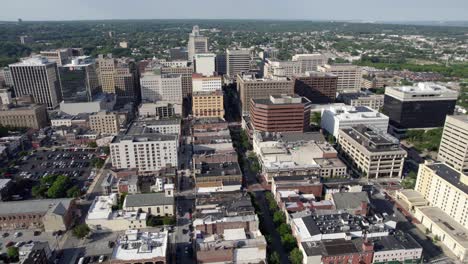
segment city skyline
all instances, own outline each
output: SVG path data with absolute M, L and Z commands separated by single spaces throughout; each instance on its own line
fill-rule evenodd
M 277 0 L 270 1 L 262 0 L 252 2 L 245 0 L 240 0 L 235 2 L 204 0 L 197 2 L 182 0 L 168 2 L 162 1 L 141 0 L 138 5 L 130 2 L 120 0 L 114 1 L 107 0 L 95 1 L 87 0 L 81 1 L 80 5 L 74 5 L 71 11 L 66 3 L 71 1 L 48 0 L 37 2 L 26 0 L 7 2 L 2 4 L 3 13 L 0 17 L 0 21 L 13 21 L 19 19 L 35 21 L 87 20 L 134 19 L 231 19 L 292 20 L 326 20 L 380 22 L 443 21 L 467 21 L 466 12 L 468 8 L 468 2 L 460 0 L 438 1 L 424 1 L 420 0 L 408 2 L 401 0 L 380 3 L 376 5 L 374 1 L 365 0 L 358 3 L 341 0 L 332 3 L 324 2 L 315 2 L 303 0 L 296 0 L 284 2 Z M 230 12 L 217 12 L 223 9 Z M 322 12 L 325 10 L 332 10 L 332 12 Z

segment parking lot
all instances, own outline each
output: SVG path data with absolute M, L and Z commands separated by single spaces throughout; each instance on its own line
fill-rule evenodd
M 11 230 L 13 231 L 2 230 L 0 233 L 0 253 L 6 253 L 8 247 L 12 246 L 19 247 L 23 245 L 32 241 L 37 242 L 48 242 L 51 250 L 54 250 L 64 237 L 61 235 L 57 235 L 55 236 L 50 233 L 43 232 L 39 232 L 32 230 Z
M 20 161 L 21 170 L 16 176 L 29 179 L 38 180 L 44 176 L 54 174 L 60 174 L 72 177 L 80 177 L 90 173 L 92 159 L 96 157 L 95 151 L 86 149 L 67 149 L 65 150 L 43 150 L 34 152 L 28 156 L 23 157 Z

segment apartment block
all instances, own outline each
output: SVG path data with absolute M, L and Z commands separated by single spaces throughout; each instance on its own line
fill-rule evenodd
M 328 65 L 318 66 L 318 71 L 323 72 L 331 73 L 338 76 L 337 89 L 338 92 L 355 92 L 359 91 L 361 87 L 362 73 L 361 67 L 355 65 L 347 64 L 338 64 Z
M 96 113 L 89 116 L 89 125 L 90 129 L 98 133 L 108 135 L 117 135 L 119 132 L 120 128 L 120 124 L 118 114 L 113 112 L 106 111 L 103 111 Z
M 250 123 L 254 130 L 268 132 L 302 132 L 308 129 L 310 121 L 310 101 L 306 98 L 295 95 L 287 95 L 283 94 L 281 95 L 271 95 L 269 99 L 251 99 L 250 112 Z
M 9 65 L 11 73 L 13 79 L 15 95 L 18 97 L 29 95 L 33 97 L 35 103 L 46 104 L 49 109 L 54 109 L 58 107 L 62 99 L 59 77 L 56 62 L 50 62 L 45 58 L 37 56 L 26 59 L 20 62 Z
M 468 259 L 468 176 L 448 165 L 443 163 L 426 162 L 420 165 L 415 188 L 424 198 L 427 202 L 427 206 L 419 206 L 415 208 L 415 216 L 421 223 L 425 227 L 430 231 L 432 236 L 437 236 L 443 244 L 453 252 L 460 261 L 466 262 Z
M 39 129 L 44 127 L 48 125 L 47 109 L 45 105 L 40 105 L 32 104 L 34 105 L 20 106 L 7 106 L 2 105 L 0 108 L 0 125 L 21 128 L 28 128 Z
M 338 137 L 338 143 L 342 153 L 350 162 L 357 171 L 369 178 L 396 177 L 401 178 L 403 170 L 404 161 L 408 153 L 401 148 L 398 140 L 387 133 L 369 126 L 363 125 L 357 125 L 350 128 L 341 128 Z
M 224 99 L 223 92 L 219 90 L 216 91 L 194 92 L 192 96 L 192 113 L 194 117 L 200 118 L 209 117 L 213 117 L 224 118 L 225 111 L 224 110 Z
M 157 171 L 168 166 L 178 166 L 178 156 L 179 136 L 171 134 L 169 135 L 154 133 L 149 129 L 143 126 L 132 124 L 125 133 L 114 138 L 114 139 L 110 145 L 112 164 L 114 168 L 121 169 L 137 169 L 143 172 L 148 172 Z
M 247 116 L 250 112 L 250 105 L 251 99 L 267 99 L 273 94 L 294 94 L 294 88 L 293 81 L 287 78 L 282 77 L 262 78 L 257 78 L 253 75 L 242 74 L 244 75 L 237 75 L 237 89 L 240 95 L 240 101 L 242 109 L 242 114 Z
M 295 74 L 292 78 L 294 82 L 294 90 L 298 95 L 303 96 L 310 100 L 314 104 L 324 104 L 333 103 L 336 97 L 338 80 L 338 76 L 330 73 L 312 72 L 308 72 L 300 74 Z
M 438 160 L 443 161 L 457 170 L 462 172 L 468 175 L 468 115 L 455 115 L 453 116 L 447 116 L 446 119 L 444 129 L 439 148 Z

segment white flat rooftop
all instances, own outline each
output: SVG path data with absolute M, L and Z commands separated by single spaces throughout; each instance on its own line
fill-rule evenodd
M 168 231 L 162 232 L 141 232 L 137 234 L 137 240 L 126 240 L 124 235 L 121 237 L 116 246 L 114 250 L 112 255 L 112 259 L 121 260 L 126 260 L 130 261 L 153 259 L 158 257 L 165 258 L 167 249 Z

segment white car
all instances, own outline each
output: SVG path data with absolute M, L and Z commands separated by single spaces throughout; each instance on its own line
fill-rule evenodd
M 104 262 L 105 258 L 104 254 L 103 256 L 102 254 L 99 258 L 98 262 L 100 263 Z

